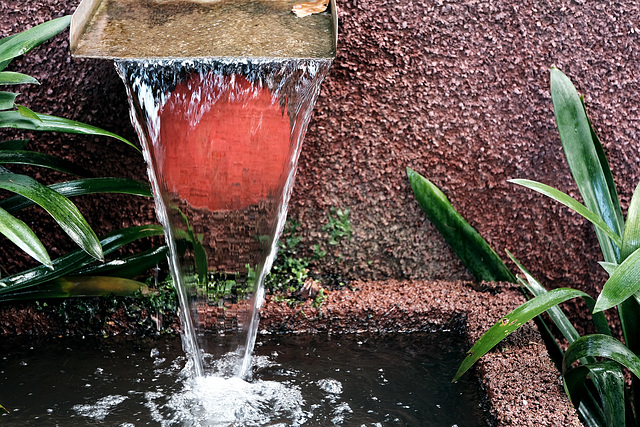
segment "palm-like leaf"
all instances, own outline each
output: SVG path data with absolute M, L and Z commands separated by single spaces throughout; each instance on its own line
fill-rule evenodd
M 23 55 L 44 42 L 50 39 L 64 30 L 68 27 L 71 21 L 71 16 L 64 16 L 36 26 L 17 34 L 4 38 L 0 42 L 0 64 L 4 64 L 14 58 Z
M 87 266 L 95 261 L 83 251 L 78 250 L 72 252 L 52 261 L 54 269 L 52 270 L 43 266 L 38 266 L 23 272 L 0 279 L 0 301 L 6 295 L 31 287 L 39 285 L 70 274 L 77 270 Z M 155 225 L 144 225 L 146 226 L 131 227 L 106 234 L 100 242 L 102 246 L 104 254 L 106 255 L 135 240 L 150 237 L 159 236 L 163 235 L 163 230 L 161 226 Z
M 586 206 L 605 221 L 616 234 L 622 236 L 625 226 L 623 222 L 620 205 L 611 171 L 603 149 L 586 114 L 584 104 L 570 80 L 558 70 L 551 69 L 551 91 L 557 123 L 565 154 L 575 181 Z M 640 313 L 640 305 L 632 298 L 628 298 L 618 304 L 618 312 L 626 344 L 633 351 L 640 351 Z M 599 229 L 595 228 L 605 262 L 620 264 L 623 260 L 621 246 L 614 242 Z M 632 251 L 630 246 L 627 250 L 627 257 Z M 636 399 L 636 405 L 640 405 L 640 399 Z M 640 412 L 640 406 L 636 409 Z
M 634 418 L 640 411 L 636 394 L 632 391 L 634 402 L 627 404 L 624 375 L 621 366 L 633 371 L 632 388 L 637 387 L 640 370 L 638 328 L 640 321 L 640 285 L 640 184 L 635 192 L 630 205 L 626 226 L 623 220 L 617 192 L 605 153 L 587 116 L 583 101 L 567 77 L 558 70 L 551 69 L 551 89 L 556 119 L 563 146 L 572 174 L 584 201 L 584 205 L 565 194 L 546 185 L 526 180 L 511 181 L 546 195 L 566 205 L 589 220 L 595 227 L 605 261 L 601 263 L 610 276 L 597 302 L 582 292 L 569 289 L 558 289 L 548 292 L 509 254 L 513 261 L 524 273 L 525 279 L 518 278 L 521 284 L 535 297 L 515 310 L 487 331 L 474 345 L 461 365 L 455 377 L 459 378 L 478 358 L 485 354 L 505 336 L 530 319 L 546 310 L 570 345 L 564 355 L 561 367 L 566 390 L 577 408 L 582 420 L 589 426 L 621 426 L 627 424 L 636 425 Z M 593 313 L 593 318 L 598 334 L 582 338 L 558 307 L 559 303 L 580 295 Z M 618 305 L 626 345 L 611 337 L 611 330 L 601 310 Z M 593 388 L 584 384 L 588 377 L 593 383 L 601 400 L 599 404 L 594 398 Z
M 99 240 L 82 215 L 71 201 L 65 197 L 41 184 L 28 176 L 8 173 L 0 174 L 0 188 L 17 193 L 31 200 L 46 210 L 56 221 L 70 238 L 82 248 L 86 252 L 93 257 L 99 260 L 103 260 L 103 255 Z
M 31 229 L 22 221 L 12 216 L 5 210 L 0 207 L 0 233 L 4 235 L 11 241 L 36 260 L 48 267 L 52 268 L 51 260 L 44 246 Z
M 96 259 L 103 260 L 103 255 L 98 238 L 77 209 L 66 197 L 26 176 L 12 174 L 1 165 L 5 163 L 17 163 L 48 167 L 64 172 L 83 176 L 90 175 L 87 171 L 67 161 L 44 154 L 19 151 L 25 146 L 20 142 L 16 144 L 4 143 L 0 146 L 0 187 L 16 193 L 43 207 L 58 223 L 67 234 L 85 251 Z M 93 126 L 62 118 L 36 113 L 26 107 L 14 104 L 17 94 L 3 91 L 0 95 L 0 128 L 13 128 L 25 130 L 48 131 L 94 135 L 101 135 L 115 138 L 133 146 L 129 141 L 115 134 Z M 33 77 L 13 71 L 3 71 L 13 58 L 23 55 L 67 28 L 71 20 L 71 16 L 65 16 L 34 27 L 18 34 L 0 39 L 0 85 L 31 84 L 39 82 Z M 2 212 L 3 222 L 2 233 L 33 257 L 46 265 L 51 267 L 51 262 L 42 245 L 33 232 L 22 222 L 11 216 L 5 207 Z M 12 199 L 11 204 L 21 199 Z

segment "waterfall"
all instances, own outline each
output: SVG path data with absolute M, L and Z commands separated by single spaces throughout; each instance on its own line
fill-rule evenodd
M 230 362 L 223 371 L 214 373 L 226 377 L 249 378 L 252 352 L 258 328 L 259 310 L 264 298 L 263 283 L 276 255 L 278 238 L 283 228 L 302 142 L 320 86 L 331 64 L 331 59 L 282 59 L 225 58 L 219 59 L 172 59 L 116 60 L 116 67 L 125 84 L 129 98 L 131 119 L 140 138 L 154 194 L 158 219 L 163 226 L 170 251 L 169 267 L 179 295 L 184 348 L 197 378 L 214 371 L 209 354 L 223 351 Z

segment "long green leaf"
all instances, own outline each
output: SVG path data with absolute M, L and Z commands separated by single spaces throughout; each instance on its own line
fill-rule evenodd
M 69 274 L 94 262 L 95 261 L 83 251 L 77 250 L 52 261 L 53 270 L 41 266 L 32 268 L 32 269 L 0 279 L 0 302 L 4 295 L 44 283 Z M 163 230 L 161 226 L 155 225 L 143 225 L 119 230 L 109 233 L 102 238 L 101 243 L 105 255 L 109 254 L 134 240 L 163 235 Z
M 9 173 L 0 174 L 0 188 L 17 193 L 35 202 L 49 213 L 56 221 L 67 235 L 85 251 L 93 257 L 99 260 L 103 260 L 103 255 L 99 240 L 82 215 L 72 202 L 65 197 L 43 185 L 28 176 Z
M 151 197 L 152 195 L 148 183 L 136 180 L 121 178 L 89 178 L 86 179 L 57 183 L 47 186 L 51 189 L 66 197 L 70 197 L 82 195 L 111 193 L 135 195 L 145 197 Z M 34 205 L 32 201 L 22 196 L 17 195 L 0 201 L 0 206 L 11 213 L 21 210 Z
M 42 114 L 38 114 L 40 121 L 35 119 L 22 116 L 18 111 L 0 111 L 0 128 L 13 128 L 25 130 L 42 131 L 50 131 L 66 133 L 107 136 L 124 142 L 139 151 L 136 146 L 124 138 L 120 136 L 97 127 L 79 122 L 58 117 Z
M 407 168 L 408 178 L 417 200 L 429 219 L 433 223 L 475 278 L 480 281 L 502 281 L 515 282 L 515 278 L 500 258 L 490 246 L 461 215 L 457 213 L 443 193 L 432 183 L 411 169 Z
M 134 255 L 102 264 L 92 265 L 79 269 L 74 272 L 75 275 L 107 276 L 115 276 L 125 278 L 133 278 L 142 274 L 148 270 L 155 267 L 160 263 L 167 260 L 168 248 L 165 244 L 162 246 L 138 253 Z
M 623 227 L 615 205 L 611 198 L 611 192 L 597 151 L 595 147 L 591 132 L 591 128 L 579 95 L 570 80 L 560 71 L 554 68 L 551 71 L 551 92 L 556 120 L 561 140 L 570 169 L 587 208 L 601 218 L 616 235 L 621 235 Z M 606 262 L 619 262 L 619 249 L 621 245 L 612 240 L 607 240 L 612 237 L 600 227 L 596 231 Z
M 459 368 L 453 380 L 454 382 L 458 379 L 480 358 L 506 337 L 527 322 L 556 305 L 573 298 L 580 297 L 589 297 L 586 293 L 574 289 L 564 288 L 558 288 L 540 295 L 526 302 L 501 319 L 486 332 L 471 348 Z
M 596 312 L 606 310 L 619 304 L 640 290 L 640 249 L 637 249 L 619 265 L 604 285 L 602 290 L 597 300 L 595 308 Z
M 635 376 L 640 378 L 640 359 L 622 343 L 611 336 L 598 334 L 584 336 L 578 339 L 567 349 L 563 362 L 563 372 L 569 371 L 575 362 L 585 357 L 596 357 L 609 359 L 614 361 L 631 371 Z
M 602 361 L 576 367 L 565 372 L 563 377 L 565 389 L 575 407 L 579 406 L 583 390 L 585 392 L 584 383 L 588 374 L 593 379 L 604 409 L 605 422 L 607 426 L 625 426 L 625 384 L 624 375 L 618 364 L 609 360 Z
M 0 150 L 24 150 L 24 148 L 28 145 L 29 141 L 30 140 L 7 140 L 5 141 L 1 141 L 0 144 Z
M 39 84 L 39 82 L 34 78 L 28 75 L 17 72 L 4 71 L 0 71 L 0 85 L 5 85 L 28 84 Z
M 124 278 L 116 277 L 86 276 L 64 276 L 32 288 L 8 294 L 2 296 L 3 301 L 29 300 L 49 298 L 89 297 L 110 296 L 108 295 L 123 296 L 132 296 L 139 292 L 148 292 L 147 286 L 140 282 Z
M 74 175 L 83 176 L 89 176 L 93 175 L 91 172 L 67 160 L 52 155 L 30 151 L 14 150 L 0 150 L 0 164 L 22 164 L 43 167 Z
M 0 43 L 0 63 L 1 63 L 24 54 L 58 34 L 68 27 L 71 21 L 71 16 L 64 16 L 59 18 L 51 20 L 31 28 L 22 32 L 3 39 Z
M 51 260 L 44 246 L 32 230 L 22 221 L 12 216 L 5 210 L 0 208 L 0 233 L 4 235 L 21 249 L 42 264 L 52 269 Z
M 592 141 L 602 168 L 604 178 L 605 178 L 609 191 L 616 220 L 621 226 L 624 222 L 618 194 L 606 154 L 595 131 L 586 111 L 586 106 L 584 100 L 584 96 L 580 95 L 580 100 L 588 122 L 592 138 Z
M 568 343 L 571 343 L 580 337 L 580 335 L 561 309 L 557 306 L 553 306 L 548 309 L 547 312 L 555 325 L 559 330 Z M 528 271 L 509 251 L 506 251 L 509 257 L 521 271 L 525 277 L 525 281 L 520 283 L 535 297 L 544 294 L 548 292 Z
M 6 110 L 14 108 L 15 97 L 16 98 L 18 94 L 12 92 L 0 91 L 0 110 Z
M 553 199 L 575 211 L 589 221 L 608 236 L 614 243 L 620 247 L 622 246 L 622 238 L 599 216 L 585 206 L 566 194 L 550 186 L 534 181 L 523 179 L 511 179 L 510 182 L 520 185 L 533 190 Z
M 633 194 L 629 207 L 623 235 L 623 241 L 621 257 L 622 261 L 625 259 L 640 247 L 640 184 L 638 184 Z

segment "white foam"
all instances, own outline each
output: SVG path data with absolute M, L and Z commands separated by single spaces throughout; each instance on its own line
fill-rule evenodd
M 317 382 L 318 386 L 324 391 L 328 393 L 335 394 L 341 394 L 343 389 L 342 383 L 338 380 L 327 378 L 329 379 L 322 379 Z
M 91 418 L 98 421 L 103 421 L 112 411 L 114 407 L 115 407 L 127 399 L 127 396 L 117 395 L 111 395 L 100 399 L 96 403 L 92 405 L 87 404 L 83 405 L 75 405 L 73 408 L 79 415 Z
M 178 424 L 186 426 L 224 426 L 301 425 L 309 417 L 303 410 L 304 400 L 299 387 L 272 381 L 260 381 L 248 382 L 237 377 L 226 378 L 210 375 L 186 381 L 182 391 L 171 396 L 166 404 L 158 402 L 167 398 L 160 393 L 146 393 L 147 406 L 151 411 L 154 420 L 164 426 Z

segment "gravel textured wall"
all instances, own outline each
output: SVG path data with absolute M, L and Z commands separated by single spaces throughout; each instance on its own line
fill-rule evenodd
M 442 188 L 454 205 L 502 254 L 508 248 L 545 283 L 554 286 L 577 285 L 591 291 L 605 277 L 595 262 L 600 259 L 593 230 L 565 208 L 505 181 L 516 177 L 542 180 L 576 196 L 555 127 L 549 91 L 549 68 L 554 65 L 564 71 L 586 96 L 587 108 L 610 158 L 625 210 L 640 176 L 638 130 L 640 9 L 636 1 L 607 1 L 457 0 L 401 1 L 339 0 L 340 32 L 339 53 L 322 92 L 303 149 L 290 215 L 304 223 L 303 232 L 308 246 L 327 237 L 321 228 L 330 207 L 350 207 L 354 238 L 334 249 L 333 269 L 362 279 L 377 278 L 469 279 L 468 274 L 427 220 L 412 196 L 405 172 L 407 165 L 430 178 Z M 30 73 L 42 80 L 42 86 L 23 89 L 19 101 L 37 111 L 61 115 L 93 123 L 135 139 L 127 114 L 124 90 L 111 64 L 70 59 L 66 34 L 12 65 L 12 69 Z M 120 143 L 103 139 L 37 135 L 33 146 L 67 154 L 94 171 L 111 175 L 145 178 L 145 168 L 140 156 Z M 5 35 L 74 10 L 78 0 L 5 0 L 0 3 L 0 34 Z M 105 229 L 154 219 L 149 202 L 115 198 L 82 203 L 94 226 Z M 0 264 L 6 270 L 16 269 L 16 252 L 2 241 Z M 52 252 L 61 252 L 73 246 L 54 234 Z M 44 221 L 36 212 L 29 214 L 33 221 Z

